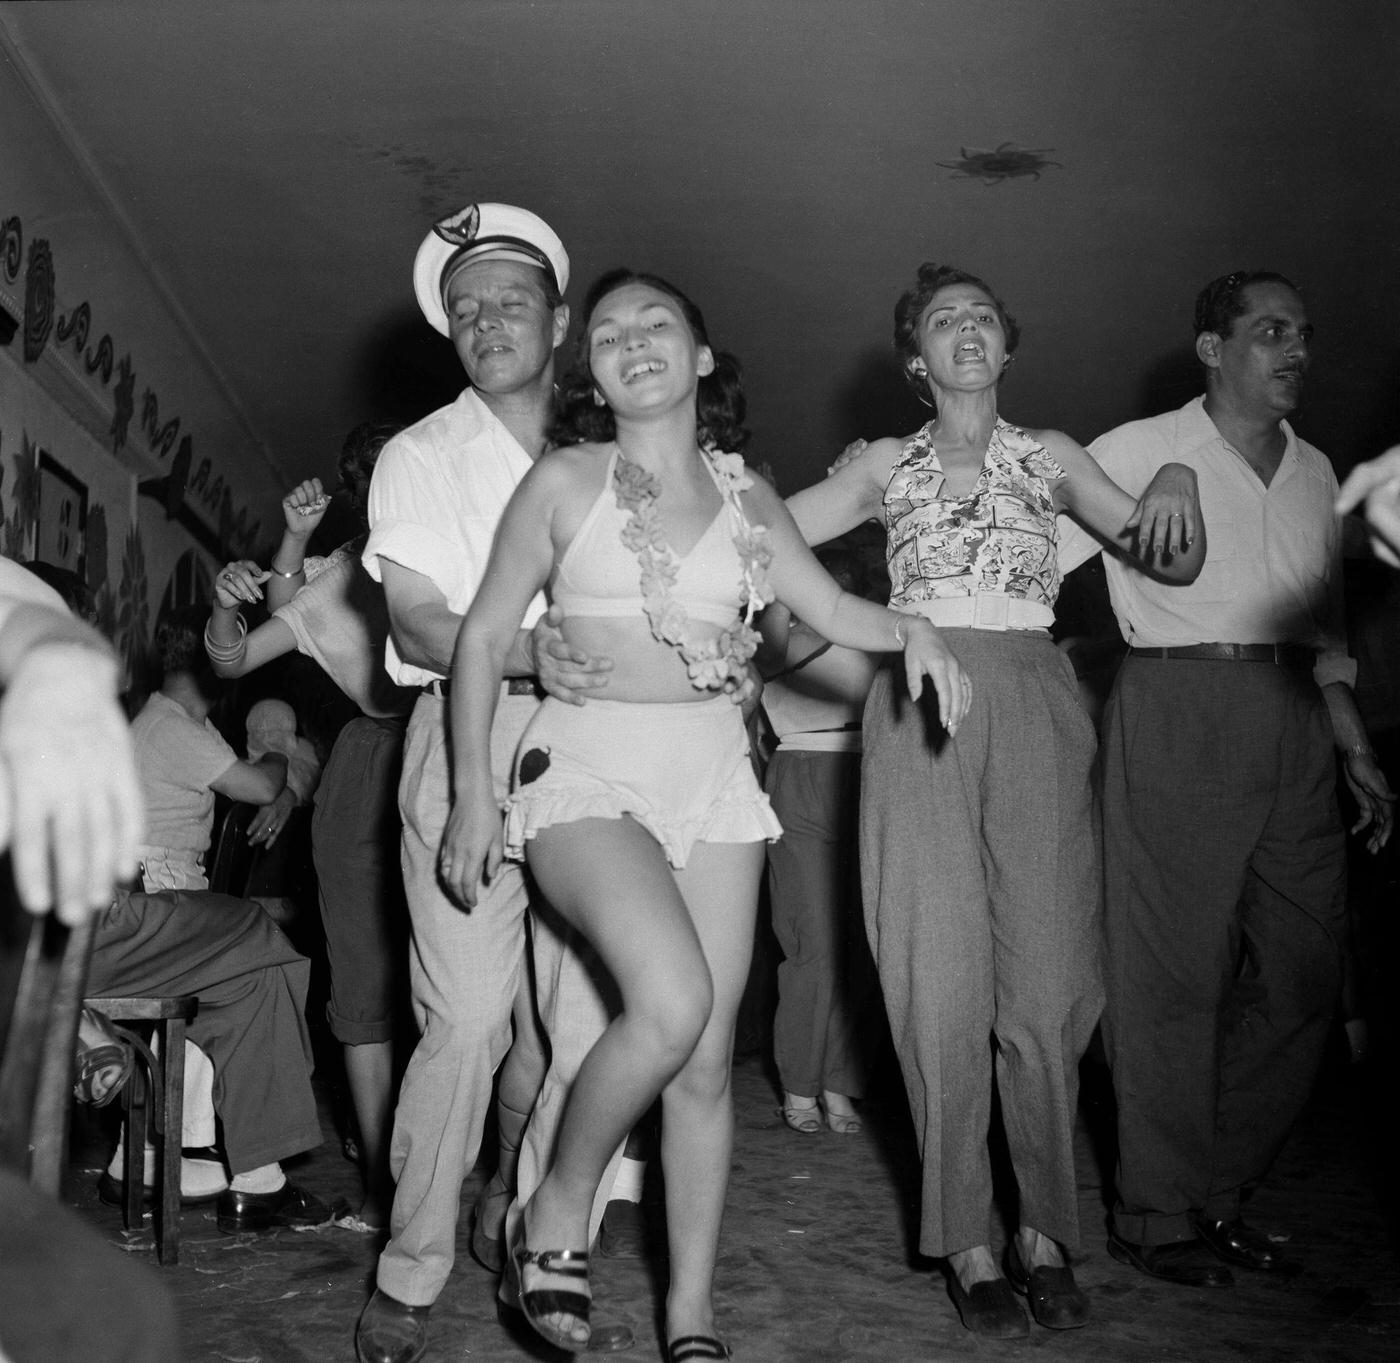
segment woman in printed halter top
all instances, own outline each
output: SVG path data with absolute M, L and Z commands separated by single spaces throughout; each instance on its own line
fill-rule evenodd
M 895 342 L 908 378 L 936 415 L 911 437 L 880 440 L 788 503 L 808 542 L 820 543 L 870 518 L 884 519 L 892 607 L 935 622 L 971 678 L 973 705 L 955 739 L 908 697 L 888 670 L 876 679 L 864 715 L 861 834 L 863 900 L 870 938 L 924 1156 L 920 1251 L 948 1260 L 949 1289 L 966 1327 L 980 1334 L 1015 1338 L 1029 1329 L 1012 1287 L 1028 1293 L 1036 1321 L 1056 1329 L 1084 1324 L 1089 1307 L 1064 1258 L 1079 1232 L 1072 1140 L 1078 1064 L 1101 1010 L 1099 861 L 1090 790 L 1095 734 L 1080 706 L 1072 667 L 1048 635 L 1060 582 L 1055 516 L 1065 511 L 1159 577 L 1189 582 L 1200 571 L 1205 539 L 1190 470 L 1169 465 L 1138 504 L 1106 477 L 1085 450 L 1059 431 L 1019 429 L 998 416 L 998 385 L 1017 348 L 1018 326 L 986 282 L 959 270 L 926 263 L 896 307 Z M 1006 1277 L 991 1250 L 992 1189 L 987 1144 L 994 1075 L 1019 1192 L 1020 1228 L 1007 1249 Z
M 505 856 L 524 857 L 550 906 L 586 938 L 617 984 L 622 1008 L 585 1058 L 570 1093 L 552 1166 L 511 1222 L 510 1269 L 526 1315 L 537 1332 L 567 1350 L 587 1348 L 589 1209 L 612 1154 L 659 1093 L 671 1272 L 664 1314 L 670 1363 L 730 1356 L 715 1334 L 712 1283 L 732 1145 L 730 1066 L 736 1015 L 747 974 L 765 842 L 781 830 L 754 776 L 741 712 L 723 691 L 743 678 L 756 641 L 751 615 L 775 595 L 837 643 L 874 652 L 902 652 L 904 681 L 917 696 L 930 681 L 941 723 L 955 731 L 968 705 L 961 672 L 931 623 L 843 593 L 817 563 L 776 493 L 744 468 L 738 369 L 711 350 L 700 311 L 671 285 L 652 276 L 617 270 L 595 284 L 584 304 L 580 377 L 561 424 L 595 439 L 548 452 L 531 468 L 507 508 L 482 586 L 461 628 L 452 675 L 453 808 L 442 847 L 441 875 L 467 907 Z M 490 724 L 508 645 L 533 594 L 548 586 L 568 642 L 613 663 L 607 688 L 579 707 L 547 698 L 522 739 L 504 827 L 488 766 Z

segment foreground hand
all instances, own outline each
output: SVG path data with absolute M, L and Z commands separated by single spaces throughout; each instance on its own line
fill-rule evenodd
M 268 580 L 271 574 L 250 560 L 228 562 L 215 579 L 214 591 L 216 603 L 225 609 L 236 609 L 243 604 L 255 604 L 263 599 L 262 584 Z
M 1200 516 L 1196 474 L 1191 468 L 1178 463 L 1168 463 L 1157 470 L 1125 526 L 1136 531 L 1137 553 L 1145 559 L 1173 557 L 1184 552 L 1194 542 L 1199 530 Z
M 297 803 L 297 797 L 289 788 L 285 788 L 272 802 L 261 806 L 249 825 L 247 841 L 252 845 L 271 848 L 280 834 Z
M 504 858 L 503 822 L 500 808 L 489 787 L 471 796 L 456 795 L 445 829 L 439 853 L 439 875 L 447 893 L 469 911 L 475 907 L 481 886 L 494 878 Z
M 1357 466 L 1341 486 L 1336 505 L 1338 514 L 1346 514 L 1364 503 L 1364 516 L 1370 535 L 1372 548 L 1377 557 L 1394 567 L 1400 567 L 1400 445 L 1396 445 L 1375 459 Z
M 907 619 L 904 658 L 906 678 L 911 697 L 917 701 L 922 693 L 924 675 L 933 683 L 939 702 L 939 719 L 951 738 L 955 736 L 971 706 L 972 694 L 971 680 L 934 626 L 923 617 L 910 615 Z
M 847 465 L 860 457 L 868 447 L 868 442 L 862 438 L 857 438 L 848 444 L 834 462 L 827 470 L 827 475 L 831 476 Z
M 575 705 L 585 704 L 587 692 L 607 686 L 613 664 L 611 659 L 593 656 L 566 642 L 561 631 L 563 615 L 558 606 L 551 606 L 533 627 L 531 643 L 536 673 L 546 694 Z
M 1358 805 L 1358 818 L 1349 831 L 1354 834 L 1367 828 L 1371 830 L 1366 843 L 1368 852 L 1375 855 L 1388 843 L 1393 829 L 1395 796 L 1373 754 L 1349 752 L 1344 761 L 1345 776 Z
M 135 875 L 143 815 L 128 726 L 115 698 L 116 662 L 97 650 L 67 643 L 38 646 L 17 670 L 0 703 L 0 849 L 9 846 L 18 897 L 28 912 L 39 914 L 54 910 L 70 926 L 110 905 L 116 884 Z
M 288 533 L 298 538 L 308 538 L 323 518 L 332 498 L 324 492 L 322 483 L 317 477 L 301 482 L 284 497 L 281 504 Z

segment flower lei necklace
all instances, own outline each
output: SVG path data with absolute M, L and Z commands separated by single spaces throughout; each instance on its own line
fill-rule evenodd
M 737 524 L 733 538 L 741 564 L 739 588 L 745 602 L 742 616 L 737 612 L 733 624 L 714 638 L 696 639 L 690 631 L 686 610 L 673 594 L 681 561 L 666 540 L 656 506 L 661 490 L 659 478 L 624 456 L 619 448 L 613 475 L 617 507 L 630 513 L 620 537 L 623 545 L 637 555 L 641 568 L 640 582 L 644 611 L 655 639 L 676 648 L 685 662 L 692 685 L 701 690 L 719 689 L 729 680 L 740 682 L 761 639 L 750 623 L 755 613 L 774 598 L 765 572 L 773 557 L 766 526 L 749 525 L 738 494 L 753 485 L 740 454 L 702 451 Z

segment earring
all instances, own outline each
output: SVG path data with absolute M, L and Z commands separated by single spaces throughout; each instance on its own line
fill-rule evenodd
M 601 408 L 606 405 L 605 400 L 599 391 L 595 388 L 592 395 L 594 405 Z

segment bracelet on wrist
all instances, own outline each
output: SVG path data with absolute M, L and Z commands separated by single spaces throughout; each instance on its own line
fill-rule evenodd
M 270 571 L 279 576 L 288 579 L 292 579 L 305 573 L 304 565 L 297 568 L 291 571 L 281 570 L 274 562 L 270 564 Z
M 1376 755 L 1374 750 L 1368 742 L 1357 742 L 1342 749 L 1344 758 L 1353 758 L 1375 760 Z
M 204 632 L 204 643 L 206 654 L 213 662 L 233 664 L 241 661 L 246 651 L 247 625 L 240 611 L 234 618 L 239 631 L 239 637 L 235 642 L 227 643 L 214 640 L 210 632 L 212 620 L 206 624 Z
M 907 640 L 907 620 L 901 616 L 894 624 L 894 634 L 897 645 L 900 651 L 903 651 L 906 646 Z

